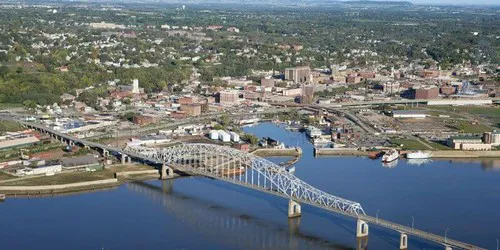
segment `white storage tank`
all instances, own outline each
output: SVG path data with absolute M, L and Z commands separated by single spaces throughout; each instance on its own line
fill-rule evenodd
M 238 142 L 240 141 L 240 137 L 239 134 L 238 134 L 234 132 L 229 132 L 231 139 L 233 142 Z
M 219 132 L 216 130 L 211 130 L 209 133 L 209 135 L 210 139 L 215 140 L 219 139 Z
M 230 142 L 231 138 L 230 134 L 226 132 L 221 130 L 222 131 L 218 131 L 219 133 L 219 139 L 224 142 Z

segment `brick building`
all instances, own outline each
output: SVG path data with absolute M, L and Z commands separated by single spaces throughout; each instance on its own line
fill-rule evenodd
M 413 99 L 437 99 L 439 95 L 439 88 L 432 86 L 428 86 L 426 87 L 412 88 L 413 92 L 412 94 Z
M 201 115 L 202 107 L 202 105 L 200 104 L 181 104 L 180 109 L 183 112 L 187 115 L 190 116 L 197 116 Z
M 157 116 L 149 115 L 138 115 L 140 116 L 136 116 L 132 118 L 133 123 L 137 124 L 141 126 L 143 126 L 158 122 L 159 118 Z

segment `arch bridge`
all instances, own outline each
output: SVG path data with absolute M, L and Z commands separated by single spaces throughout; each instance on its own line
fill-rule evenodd
M 345 199 L 329 194 L 310 185 L 288 172 L 285 168 L 260 157 L 232 148 L 209 144 L 182 144 L 166 148 L 128 147 L 124 151 L 146 156 L 164 164 L 162 172 L 168 175 L 172 168 L 184 172 L 196 174 L 218 179 L 290 199 L 289 217 L 300 216 L 300 206 L 298 202 L 312 205 L 352 216 L 366 215 L 359 203 Z

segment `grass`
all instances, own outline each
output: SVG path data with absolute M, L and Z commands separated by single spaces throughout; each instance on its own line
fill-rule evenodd
M 427 141 L 427 145 L 428 144 L 432 147 L 437 150 L 451 150 L 451 148 L 447 146 L 440 143 L 429 141 Z
M 23 129 L 21 125 L 21 124 L 11 121 L 4 120 L 0 121 L 0 134 L 7 132 L 13 132 L 18 131 Z
M 500 108 L 498 107 L 484 106 L 462 106 L 458 107 L 442 106 L 438 106 L 434 107 L 433 105 L 432 109 L 442 111 L 460 113 L 466 113 L 472 115 L 482 117 L 491 120 L 498 128 L 500 125 Z
M 114 173 L 123 171 L 146 170 L 151 170 L 152 167 L 144 165 L 125 165 L 121 166 L 117 166 L 94 172 L 79 172 L 63 173 L 57 174 L 53 176 L 43 176 L 35 178 L 23 179 L 2 184 L 6 186 L 30 186 L 47 185 L 51 185 L 66 184 L 100 180 L 114 178 Z
M 402 143 L 403 145 L 402 149 L 405 150 L 429 150 L 429 148 L 423 144 L 418 140 L 412 139 L 397 139 L 395 138 L 390 140 L 393 144 L 399 147 Z
M 15 178 L 17 178 L 8 174 L 6 174 L 2 172 L 0 172 L 0 181 L 3 180 L 7 180 Z
M 5 109 L 17 108 L 21 108 L 24 106 L 20 103 L 0 103 L 0 110 Z
M 493 129 L 488 126 L 481 124 L 472 124 L 468 122 L 464 121 L 461 121 L 463 122 L 460 122 L 456 125 L 448 125 L 448 126 L 457 130 L 464 133 L 481 133 L 489 131 L 493 131 L 491 130 Z

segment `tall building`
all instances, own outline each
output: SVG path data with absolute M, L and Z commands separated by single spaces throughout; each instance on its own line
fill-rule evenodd
M 310 81 L 310 75 L 311 71 L 309 67 L 307 66 L 300 66 L 302 67 L 286 68 L 285 71 L 285 80 L 291 80 L 297 83 L 308 82 Z
M 233 105 L 238 103 L 239 95 L 240 94 L 236 91 L 232 90 L 225 90 L 227 91 L 223 91 L 219 92 L 218 96 L 218 102 L 222 105 Z
M 304 85 L 303 88 L 303 94 L 301 98 L 301 103 L 305 104 L 309 104 L 313 103 L 314 99 L 314 96 L 315 88 L 314 84 L 310 84 L 308 85 Z
M 134 79 L 133 81 L 132 88 L 132 93 L 134 94 L 138 94 L 140 93 L 139 86 L 139 81 L 138 79 Z

